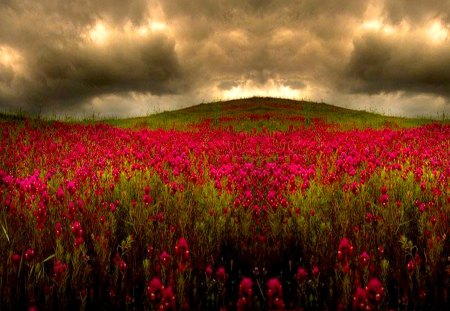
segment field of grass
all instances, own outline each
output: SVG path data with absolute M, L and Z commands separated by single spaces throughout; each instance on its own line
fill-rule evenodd
M 450 308 L 450 126 L 447 121 L 396 118 L 349 110 L 324 104 L 265 98 L 253 98 L 208 104 L 141 118 L 63 122 L 2 115 L 0 126 L 0 307 L 6 310 L 26 309 L 235 310 L 445 310 Z

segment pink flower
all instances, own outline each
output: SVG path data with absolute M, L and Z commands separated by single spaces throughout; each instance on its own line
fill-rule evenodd
M 363 288 L 359 287 L 358 287 L 353 298 L 353 309 L 356 310 L 367 310 L 368 305 L 368 301 L 366 292 Z
M 189 249 L 187 241 L 184 237 L 183 237 L 179 239 L 175 247 L 175 255 L 177 256 L 181 256 L 185 259 L 188 259 L 189 257 Z
M 163 288 L 163 285 L 160 279 L 156 277 L 154 277 L 149 283 L 147 287 L 147 296 L 149 300 L 153 301 L 157 300 L 159 301 L 161 295 L 160 295 Z
M 71 229 L 72 233 L 77 237 L 82 236 L 83 230 L 82 230 L 80 222 L 76 221 L 73 224 L 72 222 Z
M 284 309 L 284 305 L 281 282 L 276 278 L 271 278 L 267 283 L 267 297 L 268 301 L 269 309 L 277 310 L 281 310 Z
M 366 251 L 363 251 L 359 257 L 359 261 L 362 266 L 367 266 L 370 260 L 370 257 Z
M 282 287 L 281 282 L 277 279 L 279 278 L 271 278 L 267 283 L 267 288 L 268 286 L 267 292 L 267 296 L 270 298 L 274 297 L 278 297 L 282 296 Z
M 30 249 L 27 249 L 24 256 L 26 261 L 32 261 L 30 260 L 34 259 L 35 255 L 35 251 L 33 249 L 29 248 Z
M 412 259 L 408 262 L 407 267 L 409 273 L 413 273 L 415 268 L 415 263 L 414 259 Z
M 66 185 L 66 188 L 68 192 L 72 195 L 75 194 L 76 190 L 75 182 L 71 181 L 68 181 Z
M 244 277 L 241 282 L 239 286 L 239 293 L 240 295 L 244 295 L 250 297 L 252 296 L 253 292 L 253 282 L 250 278 L 246 277 Z
M 319 275 L 320 271 L 318 267 L 319 266 L 314 266 L 312 272 L 313 276 L 316 277 Z
M 377 304 L 382 300 L 384 292 L 384 289 L 380 281 L 376 278 L 371 278 L 366 287 L 366 291 L 368 300 L 373 304 Z
M 56 281 L 56 282 L 60 282 L 61 279 L 63 274 L 64 274 L 67 269 L 67 264 L 62 262 L 58 259 L 57 259 L 54 264 L 54 277 Z
M 225 282 L 227 276 L 226 275 L 225 268 L 223 267 L 219 267 L 216 272 L 216 276 L 219 281 L 223 283 L 224 282 Z
M 175 296 L 173 292 L 173 290 L 171 286 L 169 286 L 167 287 L 162 289 L 162 296 L 160 306 L 160 310 L 165 310 L 174 309 L 176 305 Z
M 54 231 L 55 229 L 55 234 L 57 238 L 60 237 L 60 236 L 62 232 L 62 227 L 61 223 L 57 222 L 55 225 Z
M 212 269 L 211 265 L 207 265 L 205 269 L 205 272 L 208 277 L 211 277 L 213 272 Z
M 171 258 L 171 256 L 165 251 L 163 251 L 160 257 L 161 262 L 163 266 L 167 267 L 169 265 Z
M 14 252 L 11 256 L 11 259 L 14 265 L 18 265 L 20 263 L 21 257 L 19 254 L 15 253 Z
M 339 244 L 339 250 L 341 251 L 345 251 L 349 250 L 352 244 L 351 245 L 350 240 L 344 237 Z
M 61 201 L 63 201 L 65 196 L 64 192 L 61 186 L 59 187 L 58 187 L 56 195 L 58 200 Z
M 122 259 L 120 262 L 119 267 L 121 272 L 124 273 L 126 272 L 127 265 L 125 261 Z
M 299 267 L 297 271 L 297 273 L 295 277 L 298 282 L 302 282 L 307 279 L 308 275 L 308 273 L 305 268 L 301 267 Z
M 338 260 L 341 261 L 352 255 L 354 247 L 353 246 L 348 238 L 344 237 L 340 242 L 337 255 L 338 256 Z

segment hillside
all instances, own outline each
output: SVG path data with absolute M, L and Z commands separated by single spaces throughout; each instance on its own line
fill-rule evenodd
M 147 127 L 153 129 L 159 128 L 172 129 L 182 129 L 203 122 L 211 122 L 212 125 L 226 127 L 231 126 L 238 130 L 247 130 L 264 127 L 271 130 L 278 129 L 282 130 L 292 126 L 309 125 L 315 121 L 320 121 L 330 124 L 336 124 L 345 129 L 358 128 L 405 127 L 413 127 L 434 122 L 443 122 L 430 119 L 420 118 L 406 118 L 386 116 L 369 112 L 347 109 L 323 103 L 274 98 L 253 97 L 244 99 L 206 103 L 174 111 L 167 111 L 144 117 L 121 119 L 110 119 L 98 121 L 121 127 Z
M 397 128 L 409 128 L 431 123 L 450 123 L 448 118 L 439 120 L 427 118 L 414 118 L 392 117 L 365 111 L 352 110 L 323 103 L 264 97 L 253 97 L 250 98 L 204 103 L 182 109 L 162 112 L 142 117 L 126 118 L 112 118 L 62 119 L 62 121 L 70 123 L 103 123 L 124 128 L 174 129 L 183 130 L 207 123 L 214 127 L 232 128 L 236 130 L 248 130 L 265 128 L 269 130 L 285 130 L 292 126 L 297 127 L 308 127 L 319 122 L 337 126 L 342 129 L 382 128 L 386 127 Z M 28 119 L 43 121 L 54 121 L 55 119 L 42 117 L 28 116 L 22 110 L 19 114 L 0 113 L 0 121 L 21 121 Z

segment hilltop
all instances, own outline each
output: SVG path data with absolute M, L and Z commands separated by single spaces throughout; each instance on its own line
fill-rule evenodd
M 356 128 L 413 127 L 435 122 L 443 122 L 424 118 L 407 118 L 386 116 L 370 112 L 353 110 L 335 106 L 324 103 L 265 97 L 254 97 L 242 99 L 205 103 L 174 111 L 167 111 L 144 117 L 121 119 L 110 119 L 97 121 L 121 127 L 147 127 L 153 129 L 159 128 L 170 129 L 182 129 L 203 122 L 210 122 L 214 125 L 226 127 L 231 126 L 238 130 L 248 130 L 253 128 L 284 129 L 291 125 L 309 125 L 315 121 L 319 121 L 331 124 L 336 124 L 345 129 Z
M 81 120 L 69 118 L 64 121 L 71 123 L 82 123 L 93 124 L 104 123 L 114 126 L 126 128 L 173 129 L 181 130 L 188 129 L 206 122 L 215 127 L 231 127 L 237 130 L 248 130 L 265 128 L 269 130 L 284 130 L 292 126 L 304 126 L 308 127 L 318 122 L 335 125 L 342 129 L 365 128 L 382 128 L 386 127 L 397 128 L 406 128 L 415 127 L 431 123 L 449 123 L 448 119 L 440 120 L 425 118 L 411 118 L 387 116 L 371 112 L 348 109 L 324 103 L 288 99 L 264 97 L 254 97 L 250 98 L 203 103 L 182 109 L 162 112 L 142 117 L 124 118 L 89 118 Z M 40 121 L 54 121 L 54 119 L 28 116 L 22 110 L 19 114 L 0 113 L 0 121 L 21 121 L 25 119 L 31 119 Z

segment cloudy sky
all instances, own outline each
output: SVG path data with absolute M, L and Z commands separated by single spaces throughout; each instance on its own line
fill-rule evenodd
M 0 110 L 5 111 L 20 109 L 35 113 L 66 115 L 98 114 L 128 116 L 178 108 L 207 101 L 254 96 L 273 96 L 321 101 L 342 106 L 397 115 L 427 115 L 450 114 L 450 0 L 153 0 L 69 0 L 0 0 Z

